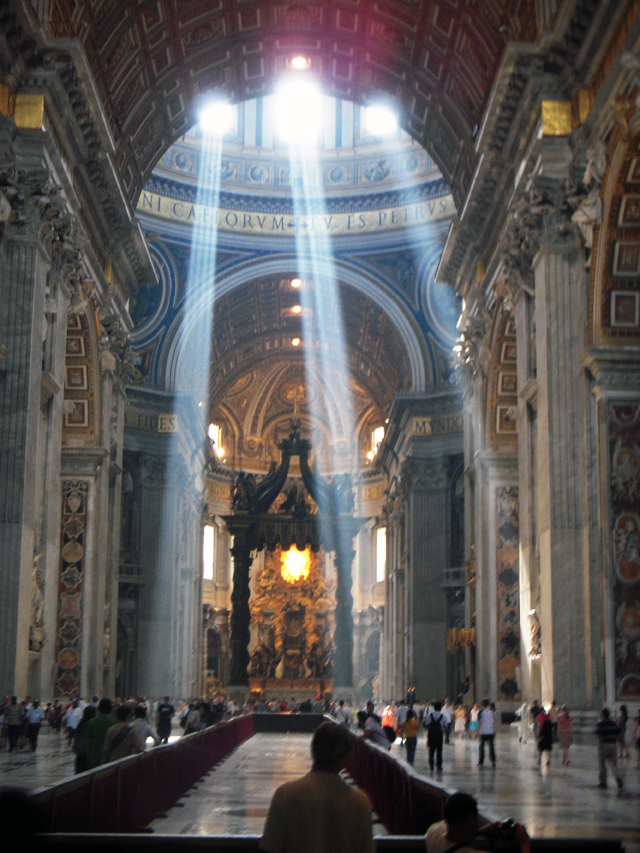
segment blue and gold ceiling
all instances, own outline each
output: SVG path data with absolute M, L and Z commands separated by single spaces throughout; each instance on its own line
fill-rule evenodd
M 301 418 L 319 454 L 345 455 L 345 468 L 356 444 L 364 446 L 371 427 L 383 424 L 396 394 L 425 394 L 451 387 L 450 351 L 455 341 L 459 304 L 450 288 L 434 283 L 434 273 L 454 207 L 447 188 L 426 152 L 401 130 L 383 141 L 363 132 L 362 108 L 349 102 L 324 97 L 325 134 L 307 181 L 304 205 L 292 203 L 298 177 L 290 165 L 287 149 L 275 135 L 270 97 L 239 103 L 234 127 L 224 140 L 219 173 L 220 191 L 215 210 L 198 204 L 198 181 L 203 164 L 203 142 L 196 127 L 165 153 L 149 178 L 139 200 L 138 215 L 147 234 L 159 282 L 139 289 L 131 305 L 140 384 L 164 390 L 189 391 L 189 370 L 184 348 L 189 346 L 185 325 L 185 287 L 189 278 L 190 301 L 202 294 L 203 309 L 211 312 L 212 342 L 208 406 L 209 420 L 224 424 L 229 465 L 261 469 L 268 465 L 292 412 L 289 385 L 301 388 L 297 397 Z M 315 266 L 329 270 L 338 283 L 349 377 L 339 363 L 325 362 L 323 373 L 311 382 L 305 371 L 304 350 L 290 345 L 293 338 L 302 337 L 302 318 L 291 313 L 289 282 L 299 273 L 300 234 L 323 236 L 315 241 Z M 218 225 L 215 269 L 190 278 L 193 239 L 198 239 L 203 218 Z M 339 413 L 345 380 L 353 400 L 357 437 L 340 443 L 331 435 L 332 407 Z M 311 395 L 324 399 L 309 405 Z

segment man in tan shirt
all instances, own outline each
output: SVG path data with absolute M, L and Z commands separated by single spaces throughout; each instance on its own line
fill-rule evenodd
M 277 789 L 271 802 L 259 848 L 268 853 L 374 853 L 370 802 L 365 792 L 350 786 L 338 775 L 344 769 L 351 746 L 351 738 L 345 726 L 332 723 L 323 723 L 314 734 L 312 742 L 313 768 L 302 778 L 284 784 Z
M 102 756 L 102 764 L 142 752 L 137 732 L 131 720 L 133 709 L 125 703 L 117 708 L 116 715 L 117 723 L 107 730 Z

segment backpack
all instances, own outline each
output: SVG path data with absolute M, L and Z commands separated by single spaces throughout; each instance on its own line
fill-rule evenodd
M 541 729 L 538 735 L 542 738 L 551 737 L 553 733 L 553 729 L 551 721 L 547 716 L 542 723 Z
M 433 739 L 441 737 L 443 733 L 442 726 L 442 722 L 443 718 L 441 714 L 438 718 L 434 718 L 434 713 L 440 713 L 438 712 L 434 712 L 429 715 L 429 722 L 427 727 L 427 735 L 428 739 Z

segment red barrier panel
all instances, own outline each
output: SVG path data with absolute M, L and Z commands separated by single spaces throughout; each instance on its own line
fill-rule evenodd
M 410 774 L 403 765 L 390 755 L 359 737 L 352 735 L 353 743 L 347 766 L 347 770 L 359 786 L 369 795 L 373 808 L 391 835 L 423 835 L 430 824 L 442 819 L 442 810 L 447 794 L 445 790 Z
M 146 827 L 159 813 L 167 810 L 209 770 L 237 746 L 254 733 L 253 717 L 243 716 L 185 737 L 173 744 L 156 748 L 147 753 L 123 759 L 85 773 L 71 780 L 35 793 L 31 797 L 48 818 L 51 832 L 132 833 Z
M 117 765 L 115 763 L 95 770 L 85 776 L 91 788 L 91 832 L 112 832 L 114 827 L 117 823 L 118 787 Z M 55 832 L 57 830 L 57 822 L 54 821 Z
M 56 826 L 61 827 L 60 831 L 65 832 L 73 831 L 86 832 L 91 831 L 90 817 L 91 813 L 91 789 L 81 777 L 72 784 L 68 784 L 64 790 L 60 791 L 53 801 L 53 808 Z

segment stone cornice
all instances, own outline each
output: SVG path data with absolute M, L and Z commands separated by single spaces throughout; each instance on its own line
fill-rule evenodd
M 503 218 L 518 179 L 522 177 L 522 165 L 530 157 L 526 147 L 536 140 L 541 98 L 568 100 L 589 70 L 589 47 L 595 39 L 602 38 L 602 29 L 605 23 L 610 27 L 617 17 L 616 3 L 601 2 L 596 14 L 588 0 L 578 0 L 566 15 L 560 17 L 558 27 L 545 43 L 535 46 L 515 44 L 508 47 L 498 74 L 476 145 L 477 167 L 459 219 L 452 224 L 436 275 L 438 281 L 449 283 L 464 295 L 466 284 L 475 272 L 472 268 L 480 257 L 484 260 L 489 273 L 489 260 L 494 253 Z
M 487 450 L 483 451 L 476 451 L 474 458 L 476 470 L 480 471 L 485 478 L 492 480 L 503 480 L 507 482 L 517 482 L 518 476 L 518 461 L 517 452 L 507 454 L 503 452 L 490 451 Z
M 74 43 L 65 43 L 64 49 L 44 51 L 20 76 L 17 84 L 22 94 L 30 91 L 45 92 L 47 127 L 66 167 L 73 175 L 73 184 L 85 217 L 102 252 L 114 259 L 120 272 L 120 283 L 132 292 L 138 284 L 155 282 L 155 275 L 144 237 L 125 192 L 114 159 L 113 141 L 106 125 L 83 51 Z
M 595 381 L 594 393 L 598 396 L 632 394 L 635 398 L 640 391 L 640 349 L 623 350 L 619 348 L 608 350 L 603 348 L 589 350 L 582 361 L 583 365 L 591 374 Z
M 360 193 L 350 193 L 337 197 L 309 199 L 309 212 L 317 214 L 352 213 L 413 204 L 449 195 L 449 190 L 443 178 L 439 176 L 431 180 L 422 182 L 414 187 L 398 189 L 386 189 L 376 192 Z M 223 209 L 262 213 L 287 214 L 307 214 L 307 200 L 296 201 L 295 206 L 293 198 L 270 195 L 259 196 L 249 193 L 220 191 L 218 206 Z M 198 203 L 198 191 L 197 187 L 152 173 L 145 185 L 144 190 L 160 195 L 192 204 Z
M 109 451 L 105 448 L 63 448 L 61 454 L 61 477 L 69 477 L 96 476 L 99 472 L 103 464 L 109 457 Z

